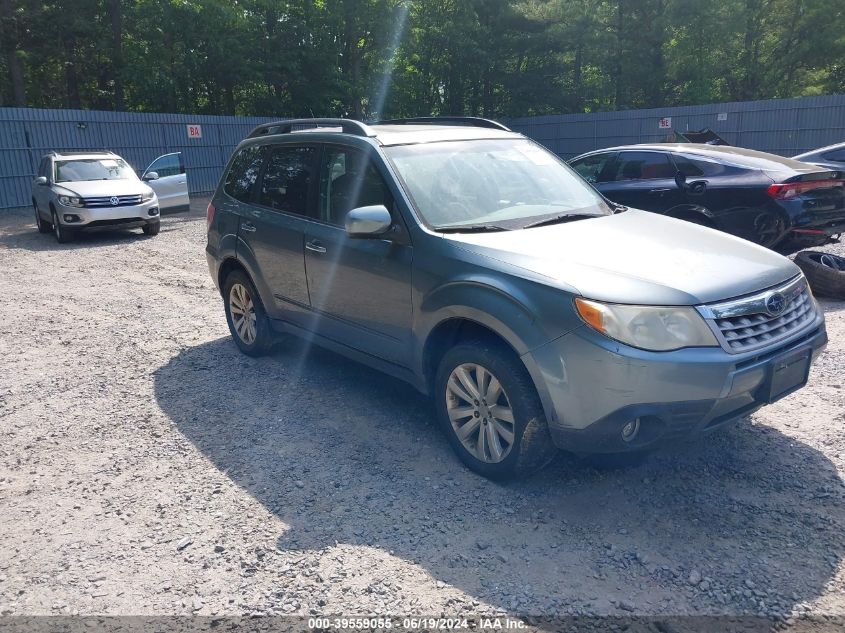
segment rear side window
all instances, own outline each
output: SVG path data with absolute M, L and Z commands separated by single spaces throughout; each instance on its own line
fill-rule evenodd
M 577 173 L 590 183 L 606 182 L 608 176 L 607 171 L 608 164 L 614 154 L 606 153 L 588 156 L 570 164 Z
M 726 165 L 713 161 L 705 160 L 692 156 L 685 156 L 675 155 L 674 158 L 679 171 L 684 175 L 688 177 L 712 177 L 725 174 L 729 169 Z
M 667 154 L 660 152 L 620 152 L 613 181 L 664 179 L 674 179 L 676 171 Z
M 831 161 L 840 162 L 845 162 L 845 148 L 833 151 L 823 154 L 824 159 Z
M 301 215 L 309 215 L 308 199 L 313 179 L 315 149 L 312 147 L 279 146 L 271 148 L 260 187 L 259 204 L 281 211 Z
M 226 178 L 224 189 L 229 195 L 238 200 L 245 202 L 250 201 L 253 188 L 256 182 L 262 165 L 264 150 L 264 146 L 250 146 L 239 151 L 234 160 Z

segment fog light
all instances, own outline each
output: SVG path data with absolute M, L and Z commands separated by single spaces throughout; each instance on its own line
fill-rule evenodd
M 148 215 L 151 216 L 156 216 L 159 214 L 159 210 L 157 207 L 153 207 L 148 210 Z
M 71 223 L 74 222 L 78 222 L 80 217 L 74 214 L 64 214 L 63 217 L 65 222 Z
M 638 434 L 640 429 L 640 419 L 638 418 L 629 422 L 623 426 L 621 433 L 622 440 L 625 442 L 630 442 L 634 440 Z

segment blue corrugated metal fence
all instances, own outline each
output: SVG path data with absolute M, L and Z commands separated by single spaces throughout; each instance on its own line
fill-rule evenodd
M 733 145 L 789 156 L 834 143 L 845 142 L 845 95 L 699 105 L 654 109 L 520 118 L 508 121 L 511 128 L 537 140 L 562 157 L 569 158 L 587 151 L 620 145 L 664 141 L 671 132 L 697 131 L 708 127 Z M 671 119 L 671 127 L 661 129 L 660 120 Z
M 159 155 L 175 151 L 183 151 L 192 193 L 212 191 L 232 149 L 254 127 L 268 118 L 64 110 L 45 110 L 22 108 L 0 108 L 0 209 L 29 205 L 31 179 L 43 154 L 50 150 L 109 149 L 121 155 L 140 171 Z M 732 144 L 788 156 L 829 144 L 845 141 L 845 95 L 584 114 L 544 116 L 514 119 L 507 122 L 514 129 L 539 141 L 564 158 L 570 158 L 583 152 L 616 145 L 662 141 L 673 131 L 712 129 Z M 202 138 L 188 138 L 187 125 L 201 125 Z M 660 120 L 671 119 L 670 127 L 660 127 Z
M 236 144 L 246 136 L 252 128 L 269 119 L 256 117 L 227 117 L 219 116 L 67 110 L 50 110 L 23 108 L 0 108 L 0 209 L 30 205 L 31 180 L 43 155 L 51 150 L 78 150 L 105 149 L 113 151 L 125 158 L 139 173 L 158 156 L 169 152 L 182 151 L 187 168 L 191 193 L 208 192 L 215 188 L 222 169 Z M 202 138 L 188 138 L 187 125 L 200 125 Z

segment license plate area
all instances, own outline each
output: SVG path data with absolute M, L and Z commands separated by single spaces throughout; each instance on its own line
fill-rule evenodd
M 769 363 L 768 372 L 768 379 L 763 387 L 761 395 L 764 401 L 771 403 L 784 397 L 805 385 L 808 379 L 813 351 L 809 348 L 789 353 L 774 359 Z

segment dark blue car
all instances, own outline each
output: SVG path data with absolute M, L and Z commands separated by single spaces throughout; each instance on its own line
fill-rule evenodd
M 773 247 L 788 237 L 797 237 L 809 244 L 820 244 L 845 231 L 845 191 L 842 172 L 767 153 L 735 147 L 693 144 L 657 144 L 614 147 L 584 154 L 569 161 L 572 167 L 610 200 L 628 206 L 688 220 L 727 232 L 768 247 Z

